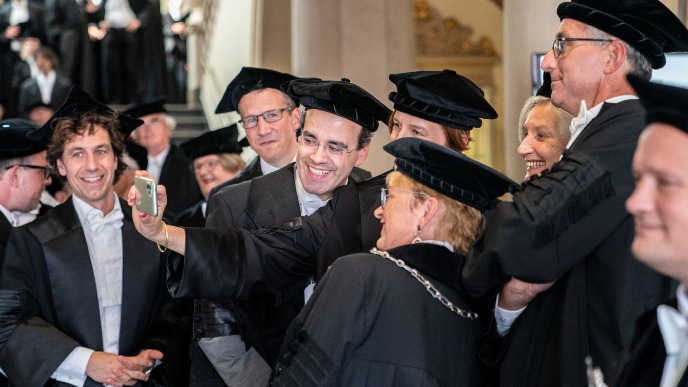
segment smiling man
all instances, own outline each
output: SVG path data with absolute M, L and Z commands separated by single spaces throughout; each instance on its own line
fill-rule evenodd
M 302 215 L 309 215 L 325 204 L 338 186 L 355 182 L 350 177 L 352 170 L 366 160 L 373 133 L 381 122 L 385 123 L 391 111 L 361 87 L 346 81 L 294 80 L 281 87 L 290 98 L 299 99 L 305 108 L 300 121 L 302 126 L 296 162 L 274 172 L 237 185 L 230 186 L 211 198 L 210 211 L 207 224 L 215 227 L 252 229 L 268 226 L 276 226 Z M 234 309 L 227 300 L 197 300 L 205 307 L 202 313 L 195 313 L 200 321 L 194 327 L 198 344 L 227 385 L 264 385 L 269 377 L 270 369 L 278 354 L 286 328 L 304 304 L 304 299 L 312 290 L 307 277 L 299 282 L 276 293 L 253 293 L 249 299 L 234 302 Z M 203 386 L 216 385 L 207 379 L 194 381 Z M 197 361 L 192 347 L 192 377 L 194 373 L 193 363 Z
M 122 204 L 114 193 L 113 184 L 125 168 L 122 158 L 124 148 L 123 139 L 142 121 L 118 115 L 109 108 L 93 100 L 79 89 L 73 88 L 68 98 L 46 125 L 34 132 L 38 139 L 51 139 L 46 159 L 69 182 L 74 194 L 64 203 L 30 223 L 12 230 L 0 276 L 0 288 L 21 294 L 24 315 L 15 330 L 3 330 L 5 343 L 0 352 L 0 365 L 13 386 L 78 386 L 129 385 L 149 379 L 147 372 L 159 361 L 163 362 L 153 373 L 158 383 L 163 379 L 172 381 L 161 385 L 185 386 L 188 332 L 185 328 L 185 316 L 174 313 L 177 302 L 171 300 L 164 283 L 164 258 L 154 244 L 144 239 L 134 230 L 129 207 Z M 12 318 L 3 307 L 0 319 Z
M 688 241 L 685 236 L 688 228 L 688 160 L 685 156 L 688 145 L 688 89 L 652 83 L 635 78 L 629 78 L 647 111 L 646 126 L 640 137 L 633 161 L 633 173 L 636 179 L 636 187 L 626 202 L 626 207 L 633 216 L 635 223 L 635 235 L 632 246 L 634 256 L 649 267 L 680 282 L 676 297 L 649 312 L 638 321 L 634 342 L 627 353 L 618 386 L 688 386 L 688 348 L 685 344 L 688 308 Z

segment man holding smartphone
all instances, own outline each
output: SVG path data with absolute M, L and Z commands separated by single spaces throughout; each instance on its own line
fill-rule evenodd
M 170 380 L 170 385 L 184 386 L 187 337 L 184 316 L 178 312 L 166 289 L 164 259 L 154 244 L 141 237 L 134 228 L 129 207 L 121 203 L 114 193 L 113 184 L 126 167 L 122 159 L 124 148 L 123 140 L 141 121 L 129 117 L 116 115 L 111 109 L 93 100 L 79 89 L 74 88 L 65 102 L 47 124 L 34 133 L 37 138 L 51 139 L 47 160 L 61 175 L 66 177 L 73 191 L 72 197 L 36 221 L 15 229 L 11 233 L 0 275 L 0 288 L 22 295 L 22 309 L 26 314 L 14 330 L 5 330 L 5 343 L 0 352 L 0 365 L 12 385 L 25 386 L 86 386 L 119 385 L 148 380 L 150 370 L 158 364 L 151 377 L 166 386 L 162 379 Z M 0 320 L 12 319 L 3 308 Z

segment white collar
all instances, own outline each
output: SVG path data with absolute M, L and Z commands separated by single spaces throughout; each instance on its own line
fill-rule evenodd
M 588 110 L 584 99 L 581 102 L 579 112 L 577 116 L 571 121 L 570 127 L 571 137 L 566 147 L 568 150 L 581 133 L 584 128 L 598 115 L 604 103 L 617 103 L 632 99 L 636 99 L 639 97 L 632 95 L 621 95 L 610 98 L 598 104 L 592 108 Z
M 261 170 L 263 175 L 266 175 L 275 171 L 279 169 L 281 169 L 281 167 L 276 167 L 268 163 L 261 157 L 259 157 L 260 167 L 261 165 Z M 296 160 L 296 153 L 290 162 L 290 163 L 294 163 Z

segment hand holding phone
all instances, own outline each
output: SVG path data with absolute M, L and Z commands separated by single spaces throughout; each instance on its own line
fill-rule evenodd
M 154 217 L 158 216 L 157 197 L 157 186 L 155 180 L 141 176 L 135 176 L 135 186 L 140 194 L 141 204 L 136 205 L 137 210 L 141 211 Z

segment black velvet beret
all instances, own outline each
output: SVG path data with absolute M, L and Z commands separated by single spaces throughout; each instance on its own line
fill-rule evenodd
M 23 157 L 35 154 L 47 149 L 47 143 L 28 137 L 29 133 L 38 129 L 37 125 L 28 120 L 15 118 L 0 121 L 0 160 L 4 160 Z
M 293 98 L 299 98 L 303 106 L 325 111 L 340 116 L 356 123 L 372 131 L 377 131 L 379 121 L 387 124 L 391 110 L 369 93 L 344 77 L 341 81 L 325 81 L 314 79 L 303 79 L 291 81 L 282 85 L 282 90 Z
M 469 158 L 465 155 L 448 148 L 428 141 L 415 138 L 401 138 L 384 146 L 384 150 L 396 157 L 395 163 L 397 171 L 453 199 L 457 200 L 482 212 L 489 208 L 493 200 L 508 192 L 510 186 L 518 184 L 509 178 L 487 166 Z
M 225 113 L 238 110 L 240 100 L 246 94 L 253 91 L 265 88 L 271 88 L 280 90 L 280 85 L 284 83 L 298 78 L 290 74 L 278 72 L 273 70 L 261 68 L 247 67 L 243 67 L 238 74 L 228 85 L 222 97 L 215 110 L 215 114 Z M 294 100 L 298 107 L 299 100 Z
M 629 82 L 636 91 L 638 96 L 646 111 L 646 123 L 658 122 L 668 124 L 688 133 L 688 89 L 674 86 L 656 83 L 648 81 L 633 75 L 628 75 L 627 78 Z
M 212 130 L 197 137 L 180 144 L 180 147 L 187 157 L 191 160 L 204 156 L 212 154 L 219 154 L 226 153 L 241 154 L 243 150 L 248 144 L 245 138 L 238 142 L 238 128 L 235 123 L 230 126 L 214 130 Z
M 558 6 L 557 13 L 560 19 L 569 18 L 585 23 L 612 35 L 624 41 L 637 50 L 648 59 L 655 69 L 663 67 L 666 62 L 665 53 L 681 51 L 688 51 L 688 31 L 683 23 L 663 4 L 658 0 L 576 0 L 562 3 Z
M 420 71 L 392 74 L 388 77 L 397 87 L 397 91 L 390 93 L 389 98 L 394 104 L 395 109 L 414 116 L 452 128 L 466 130 L 480 127 L 482 123 L 481 118 L 494 119 L 498 116 L 496 112 L 485 98 L 483 90 L 471 81 L 452 70 L 445 70 L 441 71 Z
M 147 115 L 158 113 L 168 113 L 164 105 L 166 101 L 163 97 L 159 97 L 152 100 L 136 104 L 131 106 L 122 112 L 122 113 L 135 118 L 139 118 L 143 117 Z
M 55 122 L 62 118 L 69 117 L 76 117 L 88 113 L 95 113 L 103 115 L 116 115 L 119 122 L 119 129 L 123 134 L 125 138 L 129 136 L 133 130 L 142 125 L 143 121 L 124 114 L 119 114 L 107 106 L 95 100 L 77 86 L 73 86 L 68 96 L 62 104 L 57 109 L 51 118 L 41 127 L 29 135 L 32 137 L 48 143 L 52 135 Z

